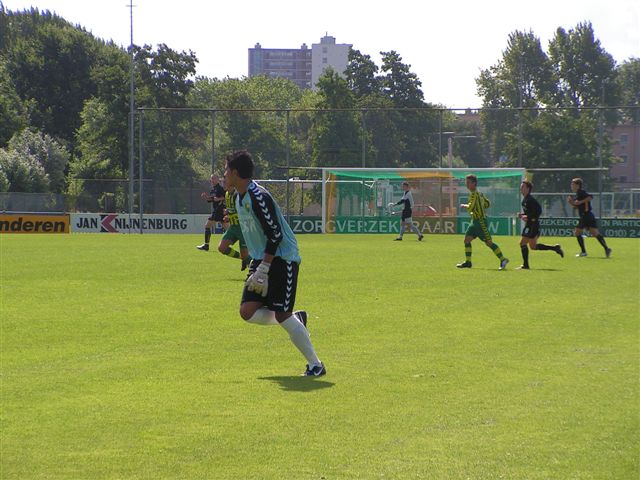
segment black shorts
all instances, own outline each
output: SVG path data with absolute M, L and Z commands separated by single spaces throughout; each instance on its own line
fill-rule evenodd
M 222 222 L 224 217 L 224 210 L 222 206 L 220 206 L 212 210 L 212 214 L 207 219 L 211 221 Z
M 540 226 L 538 221 L 534 221 L 536 222 L 527 222 L 525 226 L 522 231 L 522 237 L 530 238 L 532 239 L 538 237 L 540 234 Z
M 403 210 L 401 214 L 401 221 L 404 222 L 405 222 L 405 220 L 412 218 L 412 210 Z
M 243 291 L 241 303 L 252 302 L 260 302 L 272 311 L 292 312 L 295 302 L 299 264 L 295 262 L 283 260 L 281 257 L 275 257 L 272 262 L 269 272 L 268 289 L 267 296 L 264 297 L 257 293 L 248 290 L 245 284 Z M 247 278 L 256 270 L 262 260 L 252 260 Z
M 595 217 L 592 212 L 588 212 L 581 216 L 580 217 L 576 228 L 580 229 L 591 228 L 597 228 L 597 222 Z

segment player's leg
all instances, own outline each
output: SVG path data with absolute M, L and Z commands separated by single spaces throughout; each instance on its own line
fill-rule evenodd
M 423 239 L 423 235 L 422 234 L 419 230 L 414 224 L 411 217 L 408 220 L 407 224 L 410 225 L 411 231 L 417 235 L 418 236 L 418 240 L 421 241 Z
M 472 266 L 471 257 L 472 259 L 472 247 L 471 243 L 475 237 L 474 231 L 472 227 L 474 225 L 470 225 L 467 230 L 464 240 L 465 254 L 465 261 L 456 265 L 459 268 L 471 268 Z
M 229 256 L 233 258 L 240 258 L 240 252 L 236 250 L 231 247 L 238 239 L 236 232 L 236 228 L 240 228 L 238 226 L 234 225 L 228 228 L 224 234 L 218 246 L 218 251 L 224 255 Z
M 212 232 L 212 225 L 214 225 L 213 217 L 209 217 L 206 222 L 204 228 L 204 243 L 196 247 L 201 250 L 208 251 L 209 249 L 209 245 L 210 239 Z
M 395 240 L 399 241 L 403 239 L 403 237 L 405 230 L 405 220 L 406 219 L 402 218 L 401 221 L 400 231 L 398 236 Z
M 481 228 L 480 237 L 485 243 L 493 252 L 500 261 L 500 265 L 499 269 L 504 270 L 509 261 L 503 254 L 499 246 L 495 243 L 493 241 L 486 224 L 486 221 L 483 219 L 478 221 Z
M 581 250 L 580 253 L 576 254 L 577 257 L 587 256 L 587 253 L 585 247 L 584 239 L 582 235 L 583 233 L 583 229 L 580 225 L 576 228 L 574 233 L 575 235 Z M 582 219 L 578 222 L 582 223 Z
M 590 234 L 597 239 L 604 249 L 607 257 L 610 257 L 612 251 L 608 246 L 603 235 L 599 232 L 598 228 L 594 227 L 590 227 L 589 230 Z
M 317 355 L 310 339 L 309 332 L 298 316 L 293 314 L 296 293 L 298 273 L 298 263 L 286 261 L 277 256 L 273 261 L 269 274 L 269 282 L 268 303 L 275 312 L 275 318 L 288 333 L 291 341 L 307 360 L 307 368 L 304 375 L 315 376 L 325 375 L 326 371 Z
M 523 260 L 523 264 L 518 269 L 529 269 L 529 250 L 528 246 L 531 240 L 523 234 L 520 241 L 520 247 Z
M 562 250 L 560 245 L 558 244 L 553 245 L 549 245 L 541 243 L 537 243 L 537 236 L 535 240 L 536 242 L 531 248 L 536 250 L 543 251 L 550 250 L 555 252 L 562 257 L 564 256 L 564 252 Z

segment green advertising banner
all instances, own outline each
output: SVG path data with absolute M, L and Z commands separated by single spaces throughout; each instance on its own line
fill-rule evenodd
M 640 238 L 640 218 L 620 218 L 607 219 L 598 219 L 598 228 L 605 237 L 615 238 Z M 575 227 L 578 221 L 578 218 L 540 218 L 541 236 L 573 236 Z
M 327 223 L 327 233 L 365 233 L 398 234 L 400 227 L 400 218 L 396 216 L 388 216 L 384 217 L 365 217 L 357 219 L 351 217 L 337 218 Z M 470 222 L 470 218 L 444 217 L 415 217 L 413 221 L 419 231 L 425 234 L 437 234 L 442 233 L 449 234 L 464 233 Z M 322 233 L 322 217 L 292 216 L 289 221 L 294 233 Z M 489 229 L 492 234 L 499 235 L 509 235 L 512 231 L 512 220 L 507 218 L 489 218 Z
M 365 233 L 398 234 L 400 225 L 400 218 L 395 215 L 385 217 L 364 217 L 358 220 L 351 217 L 339 218 L 328 222 L 327 233 Z M 470 223 L 470 217 L 414 217 L 414 223 L 423 234 L 464 234 Z M 614 238 L 640 238 L 640 218 L 627 218 L 625 219 L 598 219 L 599 230 L 607 237 Z M 577 218 L 540 218 L 541 236 L 573 236 Z M 520 235 L 523 224 L 514 218 L 496 217 L 488 217 L 488 224 L 489 230 L 492 235 Z M 318 216 L 290 216 L 290 223 L 295 233 L 322 233 L 322 218 Z

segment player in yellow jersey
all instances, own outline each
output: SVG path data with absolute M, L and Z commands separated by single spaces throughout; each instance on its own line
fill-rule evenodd
M 249 264 L 251 260 L 249 256 L 248 251 L 241 229 L 235 204 L 235 200 L 237 193 L 233 187 L 229 187 L 225 194 L 225 214 L 224 219 L 229 225 L 224 234 L 218 246 L 218 251 L 223 254 L 235 258 L 239 258 L 242 260 L 241 271 L 245 270 Z M 230 246 L 239 241 L 240 252 Z
M 471 258 L 472 252 L 471 242 L 477 237 L 484 241 L 487 246 L 491 249 L 500 261 L 500 270 L 504 270 L 509 260 L 505 258 L 497 244 L 493 242 L 489 231 L 487 225 L 485 209 L 490 206 L 489 200 L 481 193 L 477 191 L 477 177 L 474 175 L 466 175 L 466 185 L 470 192 L 469 203 L 460 205 L 461 208 L 466 208 L 472 217 L 472 221 L 465 234 L 464 242 L 465 248 L 465 262 L 456 265 L 459 268 L 472 268 Z

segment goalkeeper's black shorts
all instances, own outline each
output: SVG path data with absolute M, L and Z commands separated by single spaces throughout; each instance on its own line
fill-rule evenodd
M 248 291 L 246 284 L 243 290 L 241 303 L 252 302 L 260 302 L 272 311 L 292 312 L 295 302 L 299 264 L 295 262 L 283 260 L 281 257 L 274 257 L 269 271 L 267 296 L 265 298 L 256 292 Z M 248 276 L 254 273 L 261 261 L 253 259 L 250 265 Z

